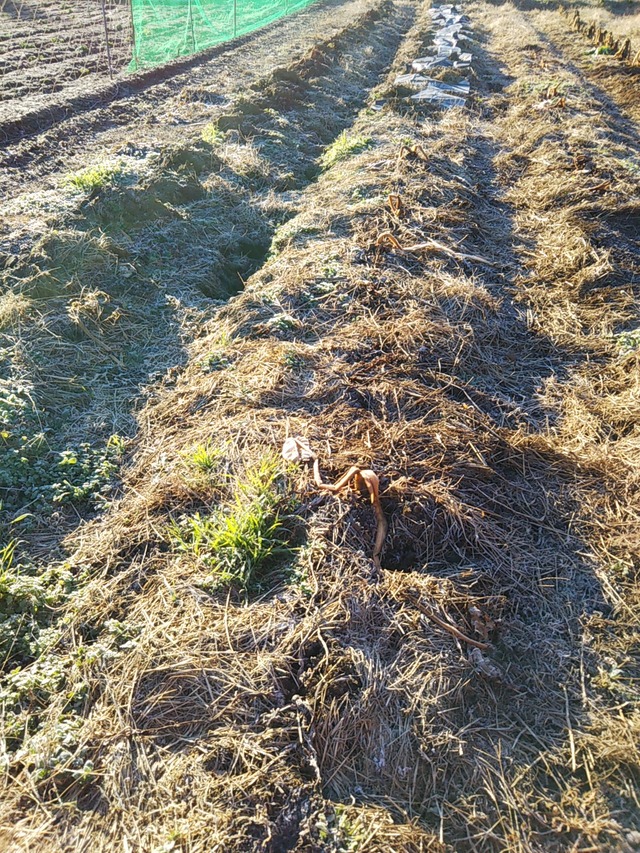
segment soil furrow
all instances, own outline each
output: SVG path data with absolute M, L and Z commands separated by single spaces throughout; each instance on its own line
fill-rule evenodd
M 179 125 L 185 133 L 190 126 L 198 127 L 215 117 L 205 102 L 184 98 L 184 90 L 190 87 L 212 89 L 219 102 L 248 87 L 276 65 L 286 65 L 309 50 L 318 39 L 317 34 L 328 35 L 338 33 L 376 4 L 367 0 L 345 3 L 341 0 L 330 0 L 275 23 L 267 28 L 230 44 L 223 45 L 206 54 L 165 69 L 158 69 L 121 80 L 111 85 L 87 89 L 83 87 L 59 103 L 45 97 L 34 99 L 35 111 L 28 110 L 25 118 L 15 115 L 15 104 L 10 115 L 3 117 L 0 109 L 0 138 L 5 140 L 0 161 L 2 168 L 0 191 L 9 193 L 13 185 L 35 178 L 41 183 L 47 175 L 93 158 L 102 158 L 125 135 L 136 135 L 145 139 L 162 137 L 169 142 Z

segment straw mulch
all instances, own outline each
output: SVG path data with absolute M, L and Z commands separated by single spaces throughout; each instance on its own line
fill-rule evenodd
M 355 850 L 372 851 L 632 849 L 640 762 L 633 645 L 637 638 L 638 478 L 637 351 L 620 352 L 614 333 L 631 322 L 638 259 L 607 231 L 638 194 L 622 172 L 592 207 L 593 190 L 611 161 L 593 142 L 608 130 L 584 91 L 567 107 L 537 109 L 541 92 L 509 82 L 492 56 L 498 50 L 513 80 L 529 81 L 536 73 L 527 45 L 532 26 L 511 6 L 496 20 L 475 3 L 471 12 L 482 41 L 471 111 L 417 116 L 398 101 L 380 114 L 364 109 L 353 132 L 371 138 L 372 146 L 330 168 L 309 191 L 282 247 L 204 330 L 184 371 L 148 405 L 119 506 L 107 517 L 77 534 L 74 561 L 96 573 L 69 622 L 66 650 L 99 641 L 108 620 L 121 620 L 135 638 L 132 648 L 82 668 L 88 691 L 79 746 L 93 759 L 95 774 L 80 785 L 63 767 L 40 784 L 18 766 L 3 807 L 22 848 L 114 850 Z M 275 564 L 258 591 L 202 589 L 203 561 L 171 543 L 171 522 L 228 506 L 249 471 L 292 435 L 305 436 L 318 455 L 323 478 L 336 481 L 352 464 L 373 469 L 380 478 L 383 509 L 389 524 L 379 572 L 371 557 L 377 522 L 366 497 L 349 488 L 335 496 L 318 492 L 309 464 L 281 465 L 288 541 L 295 549 L 295 577 Z M 223 451 L 216 475 L 195 474 L 187 461 L 201 444 Z M 397 56 L 395 72 L 424 40 L 428 19 L 422 18 Z M 588 175 L 571 165 L 588 151 L 594 168 Z M 48 710 L 49 732 L 55 731 L 56 706 Z

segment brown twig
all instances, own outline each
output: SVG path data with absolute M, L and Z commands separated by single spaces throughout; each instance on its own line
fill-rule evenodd
M 429 159 L 422 146 L 418 144 L 411 146 L 404 144 L 400 147 L 399 156 L 399 160 L 411 154 L 425 162 Z
M 442 619 L 413 596 L 407 596 L 408 600 L 422 613 L 446 631 L 459 640 L 484 651 L 489 648 L 489 644 L 473 639 L 464 634 L 454 625 Z
M 490 266 L 495 266 L 495 264 L 484 257 L 472 254 L 458 252 L 434 240 L 430 240 L 409 246 L 402 246 L 397 237 L 389 231 L 384 231 L 379 234 L 376 240 L 376 245 L 381 246 L 388 244 L 394 249 L 405 252 L 415 252 L 429 250 L 443 253 L 460 260 L 472 261 Z
M 412 246 L 403 247 L 403 251 L 410 252 L 415 252 L 425 250 L 437 251 L 460 260 L 474 261 L 480 263 L 490 266 L 495 266 L 495 264 L 484 257 L 471 254 L 458 252 L 434 240 L 430 240 L 425 242 L 419 243 Z

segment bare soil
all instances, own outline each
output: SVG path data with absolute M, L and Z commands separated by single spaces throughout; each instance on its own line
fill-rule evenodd
M 4 0 L 0 6 L 0 45 L 2 49 L 0 88 L 0 104 L 12 100 L 12 108 L 20 110 L 28 98 L 62 92 L 79 79 L 97 75 L 107 77 L 109 70 L 105 25 L 101 5 L 87 0 L 76 0 L 72 3 L 64 0 Z M 112 72 L 119 73 L 128 63 L 131 56 L 131 41 L 129 11 L 126 3 L 108 0 L 105 4 L 106 25 L 109 38 Z

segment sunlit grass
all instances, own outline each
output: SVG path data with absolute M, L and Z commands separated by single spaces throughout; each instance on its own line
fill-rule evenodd
M 173 523 L 169 530 L 169 537 L 175 550 L 190 553 L 209 571 L 202 587 L 211 591 L 234 585 L 246 591 L 261 589 L 265 574 L 281 559 L 291 553 L 288 530 L 284 522 L 288 500 L 285 487 L 281 460 L 269 453 L 254 466 L 246 470 L 243 479 L 237 484 L 233 501 L 230 505 L 208 515 L 198 512 Z M 201 447 L 197 452 L 201 466 L 217 463 L 217 458 Z
M 325 171 L 336 163 L 362 151 L 368 148 L 373 144 L 373 140 L 369 137 L 360 135 L 350 136 L 344 130 L 329 147 L 325 150 L 320 159 L 321 166 Z

